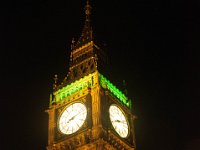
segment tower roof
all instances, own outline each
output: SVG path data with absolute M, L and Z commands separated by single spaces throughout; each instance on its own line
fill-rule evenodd
M 89 3 L 89 0 L 85 1 L 87 2 L 85 6 L 85 20 L 81 35 L 77 41 L 76 42 L 73 38 L 72 41 L 70 59 L 69 71 L 63 81 L 59 86 L 57 83 L 57 76 L 56 78 L 54 86 L 54 90 L 60 89 L 61 88 L 75 81 L 96 71 L 99 66 L 103 65 L 103 63 L 107 62 L 103 59 L 108 57 L 106 55 L 101 48 L 97 46 L 94 42 L 93 35 L 93 29 L 92 31 L 90 16 L 91 18 L 91 7 Z M 104 68 L 106 68 L 105 65 Z M 98 64 L 97 62 L 98 59 Z

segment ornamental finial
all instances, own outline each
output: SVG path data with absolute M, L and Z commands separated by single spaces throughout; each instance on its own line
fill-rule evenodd
M 125 80 L 123 80 L 123 84 L 124 90 L 125 95 L 127 96 L 128 92 L 127 91 L 127 84 Z
M 54 80 L 53 89 L 56 89 L 57 85 L 58 77 L 56 74 L 54 77 Z
M 71 51 L 74 47 L 75 42 L 74 38 L 72 38 L 71 49 Z

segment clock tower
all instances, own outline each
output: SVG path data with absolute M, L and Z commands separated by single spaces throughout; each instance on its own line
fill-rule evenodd
M 130 99 L 112 83 L 108 80 L 101 69 L 105 68 L 106 56 L 101 46 L 98 46 L 94 40 L 92 27 L 90 21 L 91 7 L 87 1 L 85 8 L 85 23 L 81 35 L 76 42 L 73 38 L 71 46 L 70 64 L 68 73 L 61 83 L 58 83 L 57 75 L 55 75 L 55 81 L 53 87 L 53 92 L 50 97 L 50 103 L 47 111 L 49 116 L 48 125 L 48 143 L 47 150 L 123 150 L 135 150 L 134 123 L 134 117 L 132 109 L 132 100 Z

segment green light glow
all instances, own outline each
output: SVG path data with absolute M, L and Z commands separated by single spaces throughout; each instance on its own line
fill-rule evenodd
M 76 92 L 86 88 L 89 87 L 93 86 L 94 82 L 93 80 L 94 74 L 89 74 L 89 75 L 82 78 L 81 79 L 74 82 L 66 86 L 61 89 L 60 89 L 54 93 L 55 97 L 53 98 L 55 99 L 50 102 L 50 105 L 56 102 L 57 103 L 62 103 L 64 98 L 73 94 L 76 93 Z
M 108 80 L 103 76 L 104 75 L 99 74 L 100 82 L 101 86 L 105 89 L 107 89 L 115 96 L 126 106 L 130 108 L 131 107 L 130 104 L 130 100 L 128 100 L 128 98 L 117 88 Z
M 82 78 L 66 86 L 61 89 L 57 90 L 59 91 L 54 92 L 54 99 L 50 98 L 50 105 L 52 105 L 54 103 L 61 103 L 69 99 L 68 95 L 69 96 L 79 91 L 81 95 L 82 93 L 81 89 L 82 90 L 86 88 L 94 86 L 98 81 L 97 77 L 98 79 L 99 77 L 99 84 L 103 87 L 101 88 L 107 89 L 123 104 L 127 107 L 130 108 L 131 108 L 131 100 L 130 100 L 117 88 L 107 79 L 102 75 L 100 73 L 96 74 L 97 72 L 90 74 L 89 75 Z

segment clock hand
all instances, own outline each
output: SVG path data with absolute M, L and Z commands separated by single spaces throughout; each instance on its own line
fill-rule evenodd
M 71 122 L 74 118 L 75 116 L 71 117 L 67 122 L 67 123 Z
M 115 120 L 113 122 L 121 123 L 126 124 L 126 122 L 125 121 Z
M 73 118 L 74 120 L 76 116 L 80 114 L 82 115 L 86 113 L 87 112 L 80 113 L 82 112 L 78 112 L 77 114 L 73 116 Z
M 111 121 L 114 122 L 120 123 L 120 120 L 113 120 L 115 121 Z
M 73 119 L 74 121 L 74 119 L 79 113 L 75 115 L 68 120 L 67 123 L 71 122 Z
M 78 113 L 70 118 L 67 122 L 68 123 L 75 119 L 77 115 L 78 116 L 81 112 L 78 112 Z M 84 112 L 81 114 L 85 114 L 87 112 Z M 82 120 L 84 119 L 80 119 L 78 120 Z
M 66 122 L 68 123 L 73 119 L 71 118 Z
M 126 123 L 125 119 L 124 121 L 121 121 L 119 122 Z

